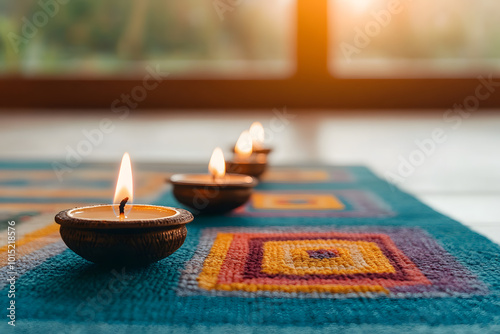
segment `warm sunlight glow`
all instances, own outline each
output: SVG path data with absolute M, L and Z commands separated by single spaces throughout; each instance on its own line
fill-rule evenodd
M 215 178 L 220 178 L 224 177 L 225 173 L 225 161 L 223 153 L 221 148 L 218 147 L 214 149 L 214 150 L 209 163 L 209 171 L 211 175 Z
M 241 134 L 235 146 L 235 152 L 239 158 L 247 158 L 251 156 L 252 152 L 252 138 L 248 130 L 244 130 Z
M 366 11 L 369 7 L 373 5 L 374 1 L 375 3 L 378 1 L 370 0 L 350 0 L 346 3 L 348 4 L 354 8 L 356 10 L 362 12 L 362 11 Z
M 125 153 L 123 156 L 120 169 L 117 183 L 114 197 L 113 204 L 120 204 L 121 201 L 128 196 L 127 207 L 129 211 L 133 202 L 133 178 L 132 173 L 131 162 L 129 154 Z
M 253 147 L 257 149 L 262 148 L 264 143 L 265 137 L 264 129 L 261 123 L 259 122 L 254 122 L 251 126 L 249 132 L 251 136 L 252 140 Z

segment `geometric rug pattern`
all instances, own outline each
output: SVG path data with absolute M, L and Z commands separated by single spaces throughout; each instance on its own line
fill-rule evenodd
M 366 190 L 352 189 L 337 189 L 339 190 L 321 191 L 256 191 L 252 196 L 249 202 L 234 211 L 232 215 L 239 216 L 266 217 L 386 217 L 394 215 L 394 213 L 388 204 L 371 192 Z
M 384 228 L 370 227 L 347 231 L 340 229 L 325 229 L 321 231 L 302 230 L 298 231 L 265 229 L 251 232 L 247 229 L 205 229 L 195 255 L 187 264 L 180 279 L 178 293 L 182 295 L 196 293 L 222 296 L 263 297 L 283 297 L 348 298 L 381 296 L 397 298 L 469 296 L 488 293 L 487 287 L 441 247 L 423 230 L 412 228 Z

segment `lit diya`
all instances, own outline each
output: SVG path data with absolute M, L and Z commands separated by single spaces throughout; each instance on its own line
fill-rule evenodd
M 264 144 L 265 138 L 265 132 L 263 127 L 261 123 L 259 122 L 253 122 L 249 130 L 250 135 L 252 139 L 253 152 L 257 154 L 263 154 L 268 155 L 272 150 L 271 148 L 267 147 L 266 148 Z
M 55 220 L 60 226 L 60 234 L 66 245 L 77 254 L 91 262 L 109 265 L 146 265 L 162 259 L 174 253 L 183 243 L 187 234 L 186 224 L 192 221 L 193 217 L 191 213 L 183 209 L 162 206 L 133 204 L 133 182 L 130 156 L 125 152 L 122 160 L 113 203 L 109 205 L 98 205 L 76 208 L 62 211 L 56 215 Z
M 267 168 L 267 159 L 266 154 L 261 153 L 255 154 L 253 151 L 253 141 L 249 131 L 245 129 L 241 134 L 235 146 L 234 150 L 235 152 L 233 160 L 227 162 L 226 165 L 228 172 L 253 176 L 257 178 L 263 174 Z
M 209 170 L 210 174 L 176 174 L 171 177 L 170 181 L 173 185 L 173 193 L 176 199 L 181 203 L 201 213 L 223 213 L 228 212 L 242 205 L 248 201 L 251 195 L 253 187 L 257 185 L 257 180 L 250 176 L 235 174 L 226 174 L 226 166 L 222 150 L 216 147 L 209 162 Z
M 264 128 L 260 122 L 253 122 L 248 131 L 251 137 L 252 143 L 252 152 L 255 154 L 263 154 L 266 156 L 272 152 L 272 148 L 265 146 L 265 132 Z M 233 152 L 235 152 L 236 148 L 234 145 Z

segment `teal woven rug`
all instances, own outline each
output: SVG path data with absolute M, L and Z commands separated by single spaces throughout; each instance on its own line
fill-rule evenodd
M 271 170 L 259 185 L 250 202 L 226 216 L 198 216 L 188 226 L 188 236 L 183 246 L 171 256 L 146 268 L 103 268 L 86 261 L 65 247 L 52 220 L 57 211 L 82 204 L 110 202 L 117 166 L 84 165 L 58 181 L 50 164 L 0 163 L 2 233 L 7 233 L 7 221 L 15 221 L 20 235 L 16 242 L 18 257 L 14 268 L 7 264 L 7 246 L 1 247 L 0 283 L 4 314 L 0 327 L 1 332 L 38 333 L 362 333 L 500 333 L 500 247 L 457 222 L 434 211 L 411 196 L 386 183 L 364 167 L 282 167 Z M 179 207 L 165 181 L 167 166 L 142 165 L 134 170 L 137 180 L 137 202 Z M 15 327 L 8 325 L 7 308 L 11 299 L 15 300 Z M 7 297 L 11 288 L 8 279 L 15 271 L 15 298 Z

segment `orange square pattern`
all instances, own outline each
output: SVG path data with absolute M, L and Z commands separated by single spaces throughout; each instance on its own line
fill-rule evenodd
M 252 201 L 254 208 L 258 209 L 277 210 L 343 210 L 345 206 L 337 197 L 332 194 L 306 194 L 308 193 L 298 194 L 272 193 L 265 193 L 255 192 L 252 197 Z

